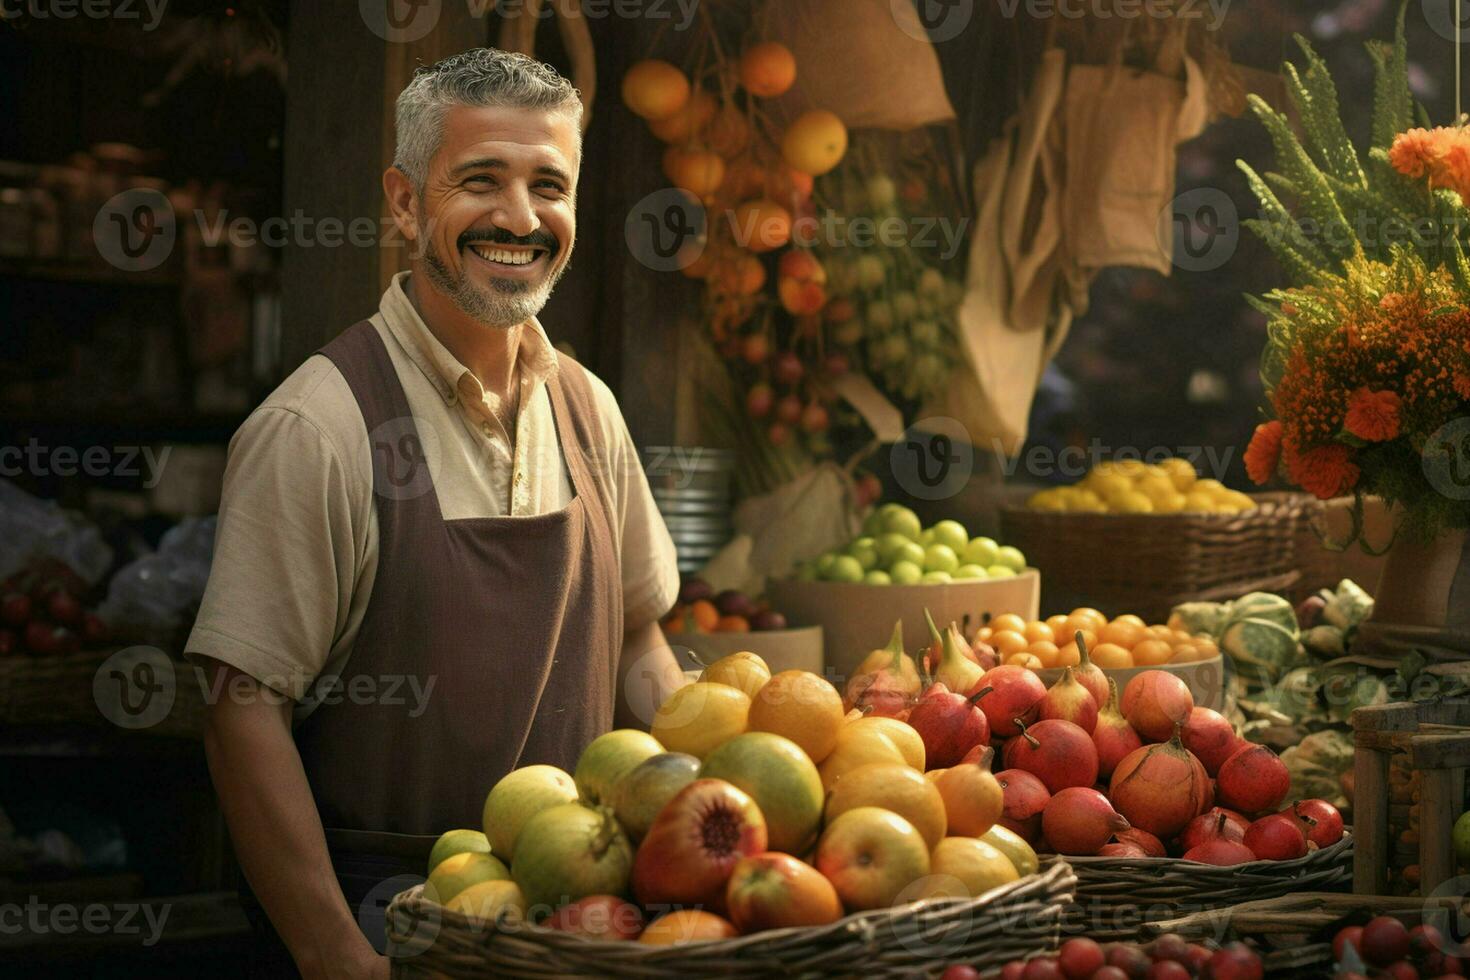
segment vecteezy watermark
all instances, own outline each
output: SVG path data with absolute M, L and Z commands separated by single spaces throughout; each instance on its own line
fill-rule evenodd
M 1157 240 L 1162 251 L 1171 255 L 1174 266 L 1187 271 L 1210 271 L 1223 266 L 1234 254 L 1239 240 L 1241 224 L 1236 206 L 1228 194 L 1218 188 L 1204 187 L 1185 191 L 1177 195 L 1160 212 L 1157 225 Z
M 630 209 L 624 224 L 624 239 L 633 257 L 645 267 L 658 272 L 672 272 L 689 267 L 703 254 L 706 243 L 707 218 L 706 211 L 699 201 L 685 191 L 673 188 L 665 188 L 646 195 Z
M 1420 10 L 1425 21 L 1436 34 L 1447 41 L 1458 43 L 1470 40 L 1470 13 L 1461 0 L 1420 0 Z
M 1205 28 L 1212 31 L 1220 28 L 1232 0 L 998 0 L 998 8 L 1005 18 L 1014 18 L 1020 11 L 1028 18 L 1042 20 L 1055 17 L 1074 20 L 1086 18 L 1099 21 L 1148 19 L 1161 20 L 1206 21 Z
M 951 40 L 960 35 L 972 20 L 974 12 L 974 0 L 890 0 L 890 9 L 894 22 L 902 31 L 915 39 L 936 44 Z
M 394 897 L 402 892 L 425 883 L 423 875 L 404 874 L 385 879 L 373 887 L 359 904 L 357 911 L 357 921 L 365 936 L 374 937 L 384 935 L 386 926 L 386 912 Z M 395 937 L 392 954 L 396 958 L 417 955 L 433 945 L 440 928 L 439 917 L 432 915 L 416 916 L 412 919 L 413 932 L 405 937 Z M 379 947 L 374 943 L 379 953 L 387 953 L 387 949 Z
M 411 43 L 421 39 L 437 26 L 444 7 L 444 0 L 358 0 L 359 13 L 364 23 L 373 34 L 391 43 Z M 667 22 L 676 30 L 684 31 L 693 23 L 700 0 L 581 0 L 583 17 L 591 21 L 612 17 Z M 472 18 L 483 19 L 495 11 L 507 19 L 529 15 L 547 19 L 554 15 L 554 3 L 544 3 L 532 10 L 525 0 L 463 0 L 465 9 Z
M 156 904 L 135 902 L 50 903 L 42 900 L 36 895 L 30 895 L 24 903 L 8 902 L 0 903 L 0 935 L 41 937 L 82 935 L 140 937 L 140 945 L 150 948 L 160 941 L 173 904 L 166 902 Z
M 47 446 L 32 436 L 24 446 L 0 446 L 0 477 L 12 478 L 23 475 L 38 477 L 73 477 L 79 475 L 94 477 L 114 476 L 131 478 L 142 476 L 142 487 L 150 489 L 158 485 L 172 447 L 164 446 L 156 451 L 152 446 L 92 446 L 81 448 L 70 445 Z
M 116 194 L 100 209 L 93 222 L 93 239 L 99 253 L 108 263 L 125 272 L 145 272 L 156 268 L 169 258 L 177 237 L 177 223 L 173 209 L 165 194 L 151 188 L 133 188 Z
M 161 22 L 169 0 L 0 0 L 0 20 L 17 20 L 23 18 L 34 20 L 70 20 L 79 18 L 125 22 L 140 21 L 143 32 L 155 30 Z
M 390 500 L 404 500 L 417 498 L 432 491 L 434 486 L 433 477 L 441 458 L 439 437 L 434 425 L 421 423 L 410 415 L 387 420 L 376 427 L 368 436 L 372 455 L 374 493 Z M 448 397 L 457 401 L 457 392 Z
M 180 665 L 158 648 L 140 645 L 117 651 L 99 666 L 93 677 L 94 701 L 103 717 L 125 730 L 151 728 L 167 719 L 185 685 L 193 685 L 203 703 L 214 705 L 226 700 L 233 704 L 284 703 L 290 698 L 280 692 L 293 690 L 304 678 L 271 673 L 255 678 L 242 673 L 206 672 L 191 665 Z M 404 708 L 406 717 L 418 718 L 425 712 L 437 681 L 437 675 L 397 674 L 334 674 L 315 677 L 301 702 L 315 706 L 348 703 L 361 706 L 374 705 Z
M 968 430 L 956 419 L 945 416 L 934 416 L 920 420 L 909 427 L 891 447 L 889 457 L 891 470 L 898 485 L 913 497 L 925 500 L 948 499 L 962 491 L 974 469 L 974 450 Z
M 1422 467 L 1427 480 L 1439 493 L 1453 500 L 1470 500 L 1470 415 L 1449 421 L 1426 440 L 1421 453 Z
M 1190 462 L 1200 474 L 1219 480 L 1223 478 L 1236 452 L 1236 446 L 1155 446 L 1144 449 L 1132 446 L 1111 446 L 1094 437 L 1086 446 L 1070 446 L 1057 450 L 1047 446 L 1034 446 L 1013 456 L 1005 455 L 1001 440 L 992 440 L 991 448 L 1002 461 L 1001 468 L 1007 477 L 1012 477 L 1019 471 L 1028 476 L 1043 479 L 1062 478 L 1081 479 L 1099 463 L 1106 461 L 1137 461 L 1155 465 L 1173 457 L 1182 458 Z

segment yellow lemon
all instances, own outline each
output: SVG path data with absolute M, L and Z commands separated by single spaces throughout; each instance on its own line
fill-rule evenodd
M 1084 487 L 1101 499 L 1105 499 L 1115 493 L 1125 492 L 1131 489 L 1131 481 L 1124 474 L 1103 470 L 1099 467 L 1092 470 L 1082 483 Z
M 1194 489 L 1185 495 L 1183 511 L 1193 513 L 1197 512 L 1204 513 L 1216 512 L 1217 507 L 1214 495 L 1207 491 L 1198 489 Z
M 752 700 L 740 690 L 724 684 L 697 682 L 681 688 L 668 697 L 658 710 L 650 728 L 652 736 L 670 752 L 684 752 L 702 759 L 715 748 L 746 730 Z
M 497 921 L 504 913 L 508 919 L 518 919 L 524 914 L 525 900 L 519 888 L 512 880 L 494 880 L 473 885 L 465 889 L 445 904 L 447 909 L 475 919 L 487 921 Z
M 753 698 L 771 677 L 769 667 L 762 658 L 753 652 L 741 651 L 720 658 L 706 668 L 698 679 L 702 682 L 724 684 L 742 691 L 749 697 Z
M 861 766 L 876 763 L 893 763 L 907 765 L 904 755 L 891 738 L 879 731 L 872 730 L 848 739 L 840 739 L 837 747 L 817 766 L 825 790 L 830 790 L 841 776 Z
M 485 852 L 462 852 L 445 859 L 430 872 L 425 891 L 441 904 L 447 904 L 456 896 L 470 887 L 485 882 L 509 880 L 510 876 L 508 869 L 500 860 Z
M 1161 461 L 1158 467 L 1169 475 L 1176 489 L 1183 494 L 1189 491 L 1198 478 L 1193 464 L 1185 459 L 1176 457 Z
M 1112 502 L 1112 509 L 1118 513 L 1139 514 L 1153 513 L 1155 509 L 1151 500 L 1141 492 L 1131 491 L 1117 495 Z
M 842 814 L 858 807 L 875 805 L 906 818 L 919 832 L 931 849 L 944 837 L 947 821 L 944 801 L 936 784 L 905 764 L 877 763 L 854 768 L 837 780 L 828 797 L 825 809 L 825 820 L 829 824 Z
M 1008 828 L 997 823 L 978 839 L 989 844 L 1006 855 L 1019 874 L 1023 877 L 1037 872 L 1039 868 L 1039 860 L 1035 851 L 1025 839 Z
M 949 837 L 940 841 L 931 852 L 931 870 L 923 891 L 923 897 L 973 898 L 1001 885 L 1018 880 L 1021 874 L 1001 850 L 981 839 L 969 837 Z
M 1186 502 L 1185 495 L 1176 491 L 1172 491 L 1153 500 L 1155 513 L 1169 514 L 1182 512 L 1185 508 Z
M 748 719 L 749 730 L 775 733 L 793 741 L 815 762 L 820 762 L 830 754 L 845 726 L 845 713 L 841 696 L 827 680 L 809 671 L 787 670 L 775 674 L 751 700 Z
M 924 742 L 918 731 L 905 722 L 895 718 L 879 716 L 867 716 L 848 724 L 839 737 L 839 745 L 846 739 L 862 737 L 860 733 L 874 731 L 885 735 L 898 749 L 910 767 L 921 772 L 925 770 L 926 754 Z

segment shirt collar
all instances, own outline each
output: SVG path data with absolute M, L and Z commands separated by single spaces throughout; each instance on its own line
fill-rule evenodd
M 448 402 L 456 396 L 484 398 L 484 390 L 479 381 L 439 340 L 426 325 L 406 294 L 405 288 L 410 272 L 396 273 L 380 301 L 380 313 L 388 329 L 427 378 Z M 550 380 L 558 370 L 556 352 L 538 319 L 532 316 L 522 333 L 517 358 L 521 380 L 533 387 Z

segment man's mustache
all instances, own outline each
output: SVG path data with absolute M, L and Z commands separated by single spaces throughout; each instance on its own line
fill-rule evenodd
M 549 257 L 554 257 L 559 251 L 560 245 L 557 239 L 546 230 L 539 229 L 526 236 L 519 236 L 499 227 L 485 230 L 468 230 L 457 237 L 458 248 L 462 250 L 467 246 L 474 243 L 531 247 L 538 247 L 547 250 Z

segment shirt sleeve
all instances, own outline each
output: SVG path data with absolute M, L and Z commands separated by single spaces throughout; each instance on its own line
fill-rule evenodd
M 667 528 L 654 500 L 633 439 L 611 393 L 599 381 L 595 384 L 601 388 L 610 409 L 604 416 L 612 422 L 610 462 L 612 480 L 618 513 L 625 630 L 644 626 L 662 617 L 674 605 L 680 585 L 675 548 Z
M 332 443 L 314 422 L 290 408 L 265 406 L 253 413 L 231 441 L 210 576 L 187 648 L 190 658 L 208 657 L 233 666 L 268 687 L 299 702 L 327 661 L 335 638 L 345 626 L 358 567 L 349 477 Z

